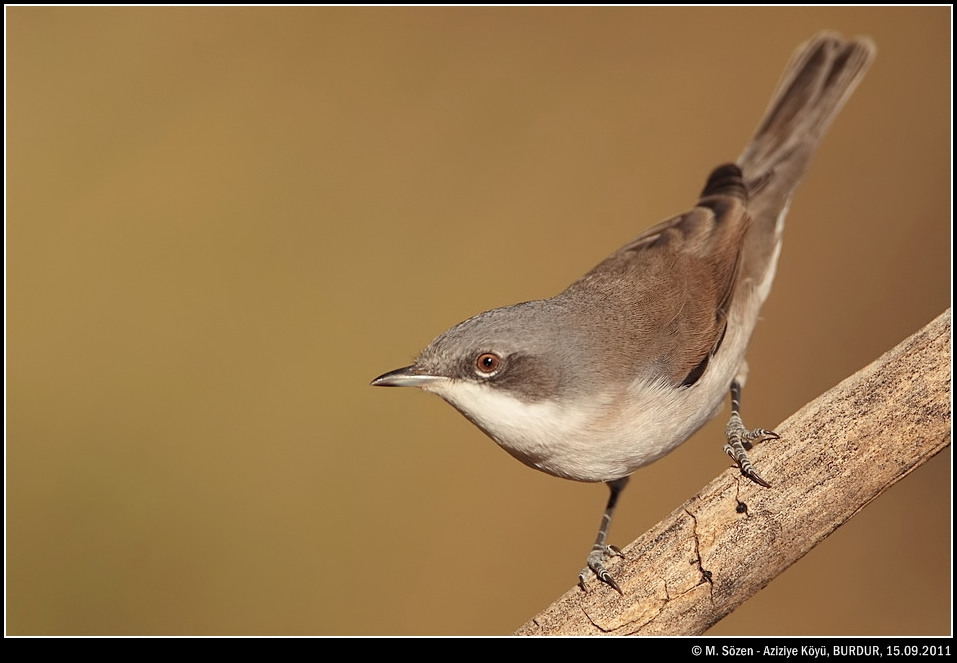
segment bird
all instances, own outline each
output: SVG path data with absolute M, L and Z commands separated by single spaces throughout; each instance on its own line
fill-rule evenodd
M 604 482 L 610 490 L 597 535 L 577 582 L 584 591 L 591 576 L 623 594 L 609 568 L 612 558 L 625 556 L 619 548 L 606 542 L 617 501 L 633 473 L 675 449 L 720 412 L 729 393 L 731 412 L 723 447 L 745 477 L 767 489 L 772 486 L 757 472 L 747 452 L 754 444 L 779 438 L 775 431 L 744 427 L 739 403 L 747 374 L 746 350 L 761 308 L 769 294 L 781 248 L 785 217 L 794 193 L 819 142 L 872 63 L 877 51 L 869 37 L 846 39 L 834 32 L 822 31 L 796 49 L 751 140 L 736 161 L 715 167 L 692 208 L 657 224 L 632 239 L 556 296 L 488 310 L 457 324 L 434 339 L 411 364 L 373 379 L 372 386 L 411 386 L 439 395 L 516 459 L 549 475 L 581 482 Z

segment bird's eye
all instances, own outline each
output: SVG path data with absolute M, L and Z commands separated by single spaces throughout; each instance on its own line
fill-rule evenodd
M 502 361 L 498 355 L 491 353 L 483 353 L 476 358 L 475 367 L 477 374 L 483 377 L 488 377 L 494 374 L 500 368 Z

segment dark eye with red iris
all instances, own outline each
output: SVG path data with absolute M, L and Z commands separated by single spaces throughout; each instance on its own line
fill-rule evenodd
M 488 376 L 493 374 L 501 367 L 501 359 L 498 355 L 491 353 L 483 353 L 476 358 L 475 367 L 478 374 Z

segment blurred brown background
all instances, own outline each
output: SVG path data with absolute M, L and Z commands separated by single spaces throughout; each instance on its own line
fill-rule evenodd
M 793 48 L 822 28 L 872 36 L 880 49 L 876 64 L 833 127 L 793 204 L 775 286 L 752 343 L 745 421 L 770 427 L 931 320 L 950 304 L 950 8 L 645 9 L 527 8 L 20 8 L 7 8 L 7 362 L 7 629 L 10 634 L 508 634 L 574 583 L 598 523 L 606 488 L 558 480 L 520 466 L 440 399 L 407 390 L 372 390 L 369 379 L 409 362 L 436 333 L 484 309 L 554 294 L 638 232 L 693 203 L 711 167 L 736 157 L 750 135 Z M 946 634 L 951 626 L 951 462 L 949 449 L 902 481 L 710 632 L 717 634 Z M 722 416 L 672 455 L 637 473 L 623 499 L 610 539 L 623 546 L 725 468 Z

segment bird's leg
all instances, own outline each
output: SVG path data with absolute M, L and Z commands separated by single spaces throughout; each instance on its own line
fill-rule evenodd
M 622 551 L 616 546 L 605 543 L 611 520 L 620 494 L 627 484 L 629 477 L 627 476 L 607 483 L 610 490 L 610 495 L 601 522 L 596 540 L 587 559 L 587 567 L 579 573 L 579 586 L 586 592 L 585 582 L 589 569 L 602 581 L 623 595 L 622 591 L 614 579 L 605 567 L 605 562 L 616 556 L 624 558 Z
M 723 446 L 724 450 L 740 468 L 742 474 L 762 486 L 771 487 L 755 470 L 747 454 L 747 450 L 751 448 L 753 443 L 780 438 L 775 432 L 759 428 L 749 431 L 743 424 L 740 414 L 740 403 L 741 385 L 736 378 L 731 384 L 730 390 L 731 394 L 732 414 L 726 429 L 727 443 Z

